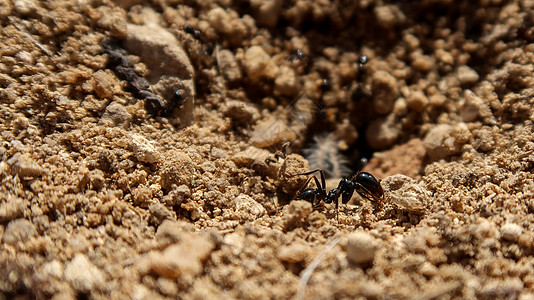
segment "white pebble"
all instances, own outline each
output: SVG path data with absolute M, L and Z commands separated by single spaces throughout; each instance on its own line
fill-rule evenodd
M 105 275 L 101 270 L 88 260 L 87 256 L 83 254 L 76 254 L 70 263 L 66 266 L 65 271 L 65 279 L 71 284 L 73 288 L 81 292 L 90 292 L 96 288 L 102 289 L 102 285 L 104 284 L 105 280 Z
M 522 234 L 522 230 L 521 226 L 518 225 L 513 223 L 507 223 L 502 226 L 501 229 L 502 238 L 509 241 L 516 241 L 518 237 Z
M 373 261 L 378 248 L 378 244 L 375 238 L 366 232 L 361 231 L 359 232 L 355 232 L 349 235 L 346 249 L 347 257 L 352 263 L 359 264 L 369 263 Z

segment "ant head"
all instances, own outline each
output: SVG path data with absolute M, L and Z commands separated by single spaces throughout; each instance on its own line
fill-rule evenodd
M 321 78 L 320 89 L 323 93 L 324 92 L 330 89 L 330 83 L 328 79 L 327 78 L 323 78 L 322 80 Z
M 306 56 L 303 50 L 301 49 L 296 49 L 294 53 L 294 60 L 299 60 L 303 61 L 306 57 Z
M 194 32 L 195 30 L 193 26 L 189 24 L 185 24 L 183 27 L 184 31 L 189 34 L 194 34 Z

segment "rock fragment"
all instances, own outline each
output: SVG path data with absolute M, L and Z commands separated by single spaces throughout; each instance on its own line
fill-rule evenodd
M 271 153 L 269 151 L 252 146 L 250 146 L 244 150 L 237 153 L 231 158 L 237 166 L 250 166 L 255 163 L 260 163 L 264 162 L 267 158 L 271 157 Z
M 355 264 L 367 264 L 372 262 L 378 249 L 378 244 L 375 238 L 368 233 L 361 231 L 351 233 L 348 237 L 346 248 L 347 257 L 349 261 Z
M 37 231 L 35 225 L 28 220 L 24 219 L 17 219 L 10 222 L 5 230 L 3 238 L 3 243 L 11 244 L 15 244 L 19 242 L 26 242 L 37 235 Z
M 17 175 L 22 178 L 27 178 L 25 177 L 33 178 L 42 175 L 46 174 L 46 171 L 27 154 L 15 153 L 7 162 L 10 167 L 12 175 Z
M 278 252 L 278 256 L 281 261 L 292 263 L 296 263 L 305 261 L 310 255 L 310 247 L 303 243 L 292 243 L 292 244 L 281 247 Z
M 119 84 L 116 79 L 113 75 L 110 70 L 100 70 L 92 74 L 93 84 L 93 88 L 98 97 L 102 99 L 111 97 L 119 91 Z
M 385 192 L 386 201 L 395 205 L 404 210 L 415 213 L 423 213 L 427 210 L 431 195 L 429 191 L 424 187 L 418 184 L 411 178 L 401 174 L 397 174 L 386 178 L 381 181 L 381 184 Z
M 273 118 L 268 118 L 268 119 L 260 121 L 256 126 L 254 130 L 250 134 L 250 141 L 254 146 L 262 148 L 268 147 L 280 143 L 296 139 L 296 133 L 288 127 L 287 123 L 282 120 L 277 119 Z
M 427 154 L 431 161 L 435 161 L 441 159 L 460 153 L 463 145 L 469 141 L 472 136 L 466 124 L 464 123 L 459 123 L 454 125 L 442 124 L 438 125 L 430 130 L 425 137 L 423 141 L 424 141 Z
M 35 0 L 15 0 L 17 1 L 13 1 L 14 7 L 17 12 L 24 15 L 24 14 L 28 14 L 32 12 L 35 12 L 39 7 L 40 9 L 39 1 Z
M 275 185 L 285 192 L 291 195 L 297 192 L 302 186 L 309 177 L 303 176 L 295 176 L 295 174 L 301 174 L 305 173 L 309 171 L 309 164 L 307 160 L 303 157 L 297 154 L 291 154 L 287 156 L 282 164 L 276 177 L 277 179 Z
M 122 104 L 114 102 L 107 106 L 105 111 L 99 123 L 104 124 L 108 123 L 114 126 L 117 126 L 122 128 L 126 128 L 129 126 L 132 119 L 132 116 Z
M 117 38 L 124 38 L 126 35 L 127 19 L 126 14 L 124 10 L 117 7 L 112 8 L 107 6 L 102 5 L 93 11 L 91 11 L 95 14 L 91 16 L 97 20 L 97 25 L 103 29 L 109 31 L 110 36 Z
M 220 7 L 216 7 L 207 12 L 207 18 L 211 26 L 219 32 L 226 34 L 231 34 L 233 30 L 231 25 L 233 18 L 228 11 Z
M 235 57 L 231 51 L 226 49 L 216 52 L 217 62 L 220 70 L 223 76 L 230 82 L 237 82 L 242 78 L 242 74 L 237 61 Z
M 91 262 L 88 259 L 86 255 L 80 253 L 75 255 L 71 262 L 66 265 L 65 272 L 65 280 L 71 284 L 74 289 L 80 292 L 87 293 L 91 292 L 95 289 L 102 289 L 105 282 L 105 276 L 102 270 L 101 270 Z
M 191 196 L 191 191 L 187 185 L 181 185 L 170 191 L 168 195 L 161 200 L 165 203 L 164 204 L 170 207 L 175 205 L 179 205 L 183 203 L 188 200 Z
M 291 96 L 295 96 L 298 92 L 298 80 L 294 70 L 286 66 L 281 66 L 279 69 L 278 76 L 276 76 L 275 81 L 274 93 L 278 95 Z
M 137 159 L 142 162 L 149 163 L 154 163 L 158 162 L 159 157 L 159 153 L 154 146 L 152 142 L 140 135 L 132 132 L 131 136 L 130 147 L 134 154 Z
M 190 186 L 193 180 L 193 176 L 195 173 L 195 166 L 191 158 L 185 152 L 178 150 L 169 152 L 161 167 L 160 172 L 161 178 L 160 183 L 163 188 L 167 190 L 172 190 L 172 185 L 176 184 L 177 186 L 184 185 Z
M 458 67 L 456 74 L 457 77 L 459 81 L 462 85 L 468 84 L 472 84 L 476 83 L 479 79 L 479 76 L 477 72 L 471 68 L 465 65 L 461 65 L 463 66 Z
M 282 217 L 283 222 L 285 230 L 289 230 L 296 227 L 300 224 L 306 221 L 307 217 L 309 216 L 313 209 L 311 203 L 303 200 L 294 200 L 284 207 L 283 211 L 284 213 Z
M 6 201 L 0 204 L 0 223 L 4 223 L 23 216 L 25 205 L 24 200 L 20 198 L 13 195 L 8 195 Z
M 258 109 L 253 105 L 242 101 L 234 100 L 229 100 L 224 103 L 220 109 L 224 116 L 231 118 L 236 121 L 241 123 L 250 124 L 254 123 L 260 116 Z
M 493 117 L 492 111 L 487 103 L 470 90 L 465 90 L 464 98 L 460 101 L 461 109 L 460 114 L 464 122 L 473 122 L 479 117 L 483 118 L 484 121 L 487 122 Z
M 144 63 L 151 66 L 150 75 L 147 79 L 152 85 L 153 90 L 167 100 L 172 99 L 177 91 L 181 91 L 182 103 L 179 115 L 180 119 L 182 125 L 186 126 L 192 123 L 194 116 L 194 104 L 195 90 L 193 81 L 194 73 L 193 67 L 186 53 L 174 35 L 158 24 L 160 17 L 154 10 L 145 7 L 142 11 L 142 15 L 145 25 L 127 24 L 127 37 L 124 44 L 125 48 L 130 52 L 140 56 Z
M 406 17 L 397 5 L 383 5 L 381 6 L 376 6 L 374 9 L 374 13 L 377 19 L 379 25 L 389 29 L 399 25 L 406 21 Z
M 371 85 L 372 92 L 374 101 L 373 102 L 373 106 L 375 111 L 379 114 L 384 115 L 390 113 L 394 106 L 395 101 L 398 96 L 398 83 L 395 77 L 387 72 L 383 71 L 377 71 L 372 74 Z
M 264 51 L 262 47 L 258 46 L 252 46 L 246 50 L 244 60 L 245 58 L 244 64 L 246 72 L 250 79 L 254 82 L 258 82 L 263 77 L 267 75 L 268 69 L 270 63 L 271 57 Z
M 411 92 L 407 95 L 406 102 L 406 103 L 410 109 L 419 112 L 423 111 L 427 105 L 428 105 L 429 101 L 425 94 L 422 91 L 418 90 L 416 91 Z
M 391 146 L 396 142 L 399 137 L 401 133 L 400 124 L 396 123 L 394 119 L 394 115 L 391 114 L 387 117 L 374 120 L 370 123 L 366 131 L 366 140 L 368 144 L 371 148 L 379 150 L 387 148 Z
M 251 0 L 250 4 L 252 8 L 255 12 L 257 22 L 259 26 L 274 27 L 278 22 L 283 2 L 282 0 L 263 1 L 261 0 Z
M 253 221 L 261 217 L 266 214 L 266 210 L 261 204 L 257 202 L 248 195 L 240 195 L 234 200 L 235 206 L 235 210 L 241 220 L 246 221 Z
M 53 277 L 60 278 L 63 276 L 64 272 L 64 266 L 59 260 L 55 259 L 43 265 L 41 272 L 41 275 L 45 278 L 49 277 L 49 276 Z
M 160 203 L 154 203 L 149 206 L 149 210 L 151 215 L 151 221 L 153 222 L 157 225 L 159 225 L 166 220 L 168 220 L 172 219 L 172 215 L 171 211 L 162 204 Z
M 522 234 L 522 227 L 516 224 L 512 223 L 506 223 L 508 224 L 504 224 L 501 228 L 501 232 L 502 238 L 508 241 L 513 242 L 517 241 L 518 237 Z
M 150 269 L 160 276 L 167 278 L 178 278 L 182 276 L 197 276 L 202 272 L 203 266 L 203 262 L 207 259 L 214 247 L 213 243 L 209 238 L 198 235 L 192 235 L 188 237 L 185 237 L 180 243 L 174 244 L 168 247 L 161 253 L 151 256 Z

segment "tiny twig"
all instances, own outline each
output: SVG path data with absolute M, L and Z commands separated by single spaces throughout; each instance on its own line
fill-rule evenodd
M 302 273 L 302 276 L 299 282 L 296 299 L 304 299 L 306 286 L 313 273 L 316 268 L 326 255 L 332 248 L 338 244 L 342 237 L 338 237 L 331 242 L 312 262 Z
M 19 24 L 16 21 L 13 17 L 9 16 L 8 18 L 11 23 L 23 34 L 29 39 L 40 49 L 46 54 L 51 57 L 54 55 L 51 51 L 47 49 L 40 43 L 30 34 Z

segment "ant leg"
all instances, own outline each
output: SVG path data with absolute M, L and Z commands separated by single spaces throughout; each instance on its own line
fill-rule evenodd
M 314 173 L 316 172 L 320 172 L 321 182 L 321 184 L 319 184 L 319 182 L 315 176 L 314 177 L 316 181 L 317 188 L 320 188 L 321 193 L 321 197 L 322 195 L 323 199 L 326 198 L 326 183 L 324 173 L 322 169 L 317 169 L 304 173 L 292 175 L 293 176 L 305 175 L 309 175 Z
M 301 188 L 301 190 L 300 188 L 298 192 L 299 194 L 301 193 L 305 190 L 312 178 L 316 178 L 315 176 L 313 177 L 308 178 L 306 182 Z M 302 175 L 304 175 L 303 173 Z
M 319 183 L 319 181 L 316 176 L 314 176 L 315 182 L 320 194 L 320 200 L 324 200 L 327 196 L 326 191 L 326 185 L 324 175 L 322 170 L 319 170 L 321 177 L 321 183 Z
M 282 145 L 281 149 L 274 154 L 276 160 L 280 159 L 278 158 L 283 158 L 285 159 L 287 155 L 287 151 L 288 147 L 290 144 L 290 142 L 287 142 Z
M 290 176 L 292 176 L 308 175 L 309 175 L 319 171 L 320 172 L 322 173 L 322 169 L 317 169 L 304 173 L 296 174 Z
M 327 196 L 326 191 L 326 186 L 325 177 L 322 169 L 319 170 L 321 177 L 321 182 L 322 184 L 321 195 L 324 200 Z
M 336 218 L 339 225 L 339 199 L 335 199 L 335 203 L 336 217 Z
M 269 165 L 271 164 L 269 163 L 273 163 L 277 162 L 277 160 L 272 158 L 266 158 L 265 161 L 266 164 Z

